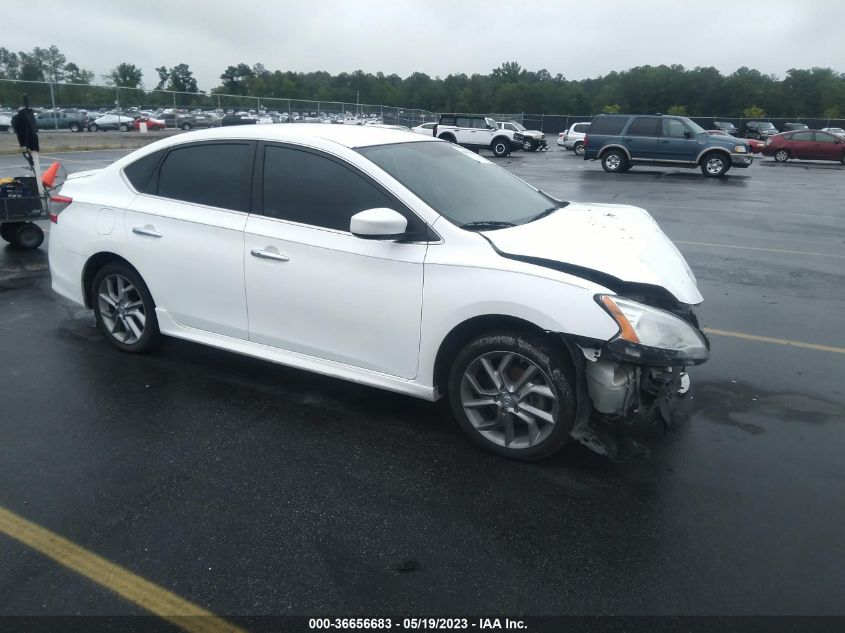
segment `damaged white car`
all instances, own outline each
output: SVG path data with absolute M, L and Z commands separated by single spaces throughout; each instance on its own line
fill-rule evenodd
M 669 420 L 669 405 L 684 386 L 685 367 L 707 361 L 710 351 L 692 310 L 702 299 L 687 263 L 646 211 L 631 206 L 559 202 L 476 154 L 447 142 L 379 127 L 290 125 L 243 126 L 188 133 L 152 143 L 102 170 L 72 175 L 51 201 L 50 266 L 54 291 L 93 310 L 102 333 L 121 351 L 143 352 L 164 334 L 428 400 L 447 396 L 459 425 L 476 444 L 506 457 L 533 460 L 551 455 L 572 438 L 613 457 L 624 457 L 631 447 L 630 430 Z

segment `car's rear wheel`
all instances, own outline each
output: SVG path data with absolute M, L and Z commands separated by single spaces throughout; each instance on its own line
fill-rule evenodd
M 576 408 L 571 372 L 562 355 L 546 343 L 530 335 L 516 332 L 504 332 L 480 336 L 469 342 L 458 355 L 452 365 L 448 386 L 450 405 L 460 426 L 473 442 L 487 450 L 508 458 L 530 461 L 550 456 L 559 450 L 567 440 L 574 425 Z
M 97 323 L 109 341 L 122 351 L 137 353 L 146 351 L 156 343 L 160 336 L 153 300 L 145 284 L 139 274 L 129 266 L 119 263 L 112 263 L 105 266 L 97 273 L 92 284 L 92 302 Z
M 581 142 L 579 142 L 574 145 L 573 150 L 577 156 L 583 156 L 585 151 L 584 148 L 584 144 Z
M 122 132 L 128 132 L 130 128 L 129 127 L 127 124 L 124 123 L 119 125 L 119 130 Z
M 453 143 L 455 143 L 457 138 L 453 135 L 448 133 L 444 133 L 437 138 Z
M 191 128 L 191 124 L 186 122 L 181 125 L 181 129 L 185 131 L 189 131 Z
M 720 152 L 711 152 L 703 157 L 700 164 L 702 172 L 706 177 L 721 177 L 727 172 L 731 165 L 730 160 L 726 155 Z
M 785 162 L 790 158 L 788 151 L 784 149 L 780 149 L 774 153 L 773 158 L 778 162 Z
M 91 132 L 95 132 L 99 130 L 99 126 L 95 123 L 93 123 L 89 125 L 88 130 Z
M 71 132 L 77 132 L 81 131 L 81 127 L 80 124 L 74 122 L 69 125 L 69 128 Z
M 602 156 L 601 163 L 604 170 L 610 173 L 618 173 L 624 171 L 628 162 L 626 156 L 622 151 L 613 149 L 607 152 Z

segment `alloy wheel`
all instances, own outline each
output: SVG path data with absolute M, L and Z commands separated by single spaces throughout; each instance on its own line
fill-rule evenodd
M 724 159 L 717 157 L 713 157 L 708 159 L 706 163 L 706 169 L 709 174 L 716 175 L 720 174 L 724 168 Z
M 100 284 L 98 291 L 98 305 L 101 318 L 110 336 L 122 344 L 131 345 L 138 342 L 143 335 L 146 324 L 146 314 L 143 300 L 140 293 L 130 280 L 122 275 L 115 273 L 105 277 Z
M 530 448 L 542 442 L 551 434 L 558 416 L 558 399 L 553 388 L 551 380 L 539 366 L 524 356 L 514 352 L 496 351 L 483 354 L 469 364 L 461 379 L 460 396 L 464 412 L 475 430 L 488 440 L 500 446 L 513 449 Z

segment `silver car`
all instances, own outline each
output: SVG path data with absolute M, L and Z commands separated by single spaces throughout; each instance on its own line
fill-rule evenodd
M 557 145 L 563 146 L 566 149 L 572 150 L 581 157 L 584 153 L 584 139 L 590 127 L 590 122 L 579 122 L 571 125 L 569 129 L 564 132 L 559 134 Z

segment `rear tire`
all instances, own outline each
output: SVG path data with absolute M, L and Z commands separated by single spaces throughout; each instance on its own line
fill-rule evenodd
M 187 131 L 191 130 L 191 124 L 189 123 L 184 123 L 180 126 L 183 131 Z
M 454 135 L 447 133 L 445 133 L 438 137 L 439 138 L 446 141 L 447 141 L 451 143 L 455 143 L 456 139 Z
M 711 152 L 702 158 L 700 164 L 702 173 L 707 177 L 721 177 L 728 171 L 731 165 L 730 158 L 719 152 Z
M 88 131 L 92 132 L 96 132 L 99 130 L 99 126 L 97 124 L 93 123 L 94 124 L 90 124 L 88 128 Z
M 26 222 L 18 224 L 13 233 L 11 241 L 13 246 L 23 250 L 32 250 L 38 248 L 43 242 L 44 238 L 44 234 L 41 228 L 37 225 L 30 222 Z
M 70 131 L 76 133 L 76 132 L 80 132 L 82 128 L 81 128 L 80 124 L 76 123 L 71 123 L 69 127 Z
M 137 272 L 126 264 L 116 262 L 104 265 L 96 274 L 91 287 L 91 296 L 97 325 L 113 345 L 122 351 L 133 353 L 147 352 L 161 339 L 153 300 L 143 280 Z
M 583 156 L 585 152 L 584 146 L 584 142 L 579 142 L 574 145 L 573 150 L 575 154 L 579 156 Z
M 126 124 L 120 124 L 119 129 L 122 132 L 128 132 L 130 129 L 128 125 Z
M 449 401 L 454 415 L 462 429 L 475 444 L 500 456 L 525 461 L 535 461 L 556 453 L 569 439 L 576 417 L 576 405 L 571 368 L 559 351 L 539 338 L 524 332 L 498 332 L 480 336 L 469 342 L 453 361 L 448 384 Z
M 613 149 L 608 151 L 602 156 L 601 163 L 604 170 L 609 173 L 619 173 L 625 170 L 628 160 L 624 153 L 619 150 Z
M 774 153 L 773 158 L 778 162 L 786 162 L 790 157 L 788 151 L 784 149 L 781 149 Z

